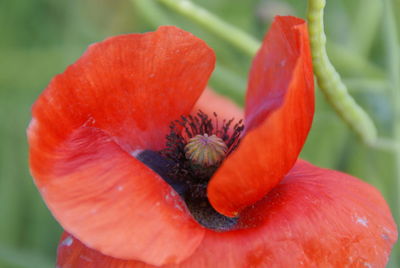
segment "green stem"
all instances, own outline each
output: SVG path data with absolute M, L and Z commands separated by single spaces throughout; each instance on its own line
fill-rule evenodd
M 308 16 L 310 25 L 311 41 L 315 71 L 319 85 L 336 111 L 361 139 L 365 143 L 373 146 L 377 135 L 375 127 L 371 119 L 366 113 L 354 100 L 349 94 L 347 89 L 333 66 L 330 62 L 325 49 L 326 37 L 323 30 L 323 9 L 325 5 L 325 0 L 309 0 L 309 5 Z M 206 10 L 194 4 L 188 0 L 156 0 L 177 12 L 185 16 L 244 52 L 250 56 L 254 56 L 257 50 L 260 46 L 260 42 L 217 17 Z M 380 69 L 375 67 L 364 60 L 357 60 L 357 66 L 362 66 L 363 71 L 370 73 L 373 77 L 380 77 L 384 76 Z
M 239 49 L 243 51 L 248 55 L 253 56 L 256 52 L 260 46 L 260 43 L 255 39 L 244 32 L 236 28 L 222 20 L 213 14 L 189 1 L 190 0 L 157 0 L 177 12 L 189 18 L 193 21 L 197 23 L 205 28 L 211 32 L 222 38 Z
M 191 20 L 201 25 L 206 29 L 227 41 L 248 55 L 253 57 L 261 45 L 259 41 L 222 20 L 213 14 L 187 0 L 157 0 L 177 12 L 185 16 Z M 334 59 L 338 61 L 335 63 L 365 75 L 376 77 L 383 77 L 384 75 L 383 71 L 355 53 L 341 46 L 334 44 L 328 44 L 329 53 L 332 53 Z M 153 2 L 146 0 L 134 0 L 134 2 Z M 150 4 L 144 3 L 147 7 Z
M 323 12 L 326 2 L 325 0 L 308 0 L 308 17 L 310 37 L 313 60 L 314 70 L 319 86 L 331 104 L 344 121 L 355 131 L 364 143 L 371 145 L 376 141 L 377 132 L 373 122 L 367 114 L 354 100 L 349 94 L 347 89 L 343 82 L 328 58 L 326 50 L 326 37 L 324 31 Z

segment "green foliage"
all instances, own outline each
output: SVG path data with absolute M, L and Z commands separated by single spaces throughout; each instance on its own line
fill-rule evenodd
M 67 65 L 75 61 L 89 44 L 103 39 L 108 36 L 129 32 L 141 32 L 151 30 L 162 24 L 174 24 L 193 33 L 206 41 L 217 53 L 218 64 L 210 82 L 212 87 L 242 104 L 247 82 L 247 75 L 251 61 L 249 57 L 209 32 L 150 0 L 113 0 L 62 1 L 58 0 L 17 0 L 19 1 L 0 1 L 0 23 L 2 30 L 0 37 L 0 213 L 0 267 L 11 268 L 37 267 L 42 268 L 52 267 L 55 259 L 57 243 L 62 230 L 52 217 L 42 201 L 29 175 L 27 145 L 25 131 L 30 119 L 30 107 L 54 75 L 63 71 Z M 380 0 L 329 1 L 326 10 L 326 29 L 328 40 L 328 54 L 355 98 L 373 118 L 380 136 L 391 136 L 394 119 L 394 110 L 388 90 L 386 62 L 385 45 L 382 41 L 384 10 Z M 394 212 L 398 211 L 400 194 L 395 186 L 400 180 L 397 173 L 393 153 L 367 147 L 359 142 L 318 92 L 317 97 L 317 109 L 313 127 L 301 156 L 319 166 L 342 170 L 367 181 L 380 189 Z M 289 14 L 306 17 L 306 1 L 288 0 L 250 0 L 246 1 L 232 0 L 195 0 L 194 2 L 216 14 L 227 22 L 261 40 L 274 14 Z M 400 247 L 396 246 L 390 267 L 400 267 Z M 398 0 L 394 5 L 395 14 L 400 14 L 400 4 Z M 395 214 L 398 223 L 400 215 Z

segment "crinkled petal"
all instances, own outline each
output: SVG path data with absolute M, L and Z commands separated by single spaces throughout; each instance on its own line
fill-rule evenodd
M 156 32 L 118 36 L 90 46 L 83 56 L 63 73 L 55 77 L 33 106 L 33 117 L 28 130 L 31 172 L 48 206 L 63 227 L 81 240 L 104 253 L 117 257 L 139 259 L 158 264 L 178 262 L 189 255 L 200 241 L 204 231 L 191 219 L 185 207 L 177 196 L 172 196 L 173 191 L 160 177 L 130 155 L 143 149 L 157 150 L 163 147 L 170 122 L 183 114 L 188 114 L 205 87 L 215 62 L 215 55 L 205 43 L 191 34 L 177 28 L 170 26 L 159 28 Z M 169 246 L 165 247 L 166 240 Z
M 384 267 L 388 260 L 391 249 L 397 238 L 397 229 L 388 207 L 381 195 L 375 188 L 353 177 L 336 171 L 319 168 L 300 160 L 282 182 L 273 189 L 264 199 L 243 211 L 240 216 L 239 223 L 244 229 L 222 233 L 207 231 L 202 243 L 194 254 L 179 267 L 193 267 L 200 268 L 213 267 L 217 262 L 219 267 L 241 268 L 248 267 Z
M 243 209 L 259 200 L 269 192 L 284 176 L 294 164 L 301 150 L 311 126 L 314 110 L 314 86 L 311 60 L 306 22 L 300 19 L 292 17 L 277 17 L 273 23 L 252 65 L 246 102 L 245 117 L 245 135 L 236 151 L 224 162 L 210 182 L 208 189 L 208 196 L 213 207 L 222 214 L 229 216 L 234 216 Z
M 40 157 L 46 164 L 46 169 L 35 173 L 35 177 L 39 178 L 38 187 L 45 201 L 57 220 L 65 229 L 87 245 L 103 253 L 117 258 L 141 260 L 151 264 L 158 265 L 180 262 L 192 254 L 201 241 L 204 235 L 204 229 L 192 219 L 184 203 L 174 190 L 156 174 L 135 158 L 122 149 L 110 136 L 98 129 L 90 127 L 84 127 L 77 130 L 51 155 L 41 151 L 40 147 L 32 146 L 31 153 Z M 31 134 L 31 142 L 33 145 L 38 137 Z
M 280 184 L 276 187 L 261 201 L 241 213 L 239 223 L 243 229 L 221 233 L 208 230 L 202 243 L 189 259 L 178 265 L 167 265 L 162 267 L 197 268 L 222 267 L 236 268 L 253 267 L 385 267 L 392 247 L 397 239 L 397 229 L 387 205 L 377 190 L 371 186 L 351 176 L 338 172 L 319 168 L 300 160 Z M 95 260 L 101 260 L 110 265 L 101 267 L 115 268 L 152 267 L 139 262 L 132 261 L 128 263 L 110 258 L 89 250 Z M 75 251 L 75 255 L 65 245 L 69 240 L 64 239 L 59 248 L 59 263 L 64 264 L 68 261 L 73 264 L 82 263 L 79 259 L 80 254 L 87 254 L 88 251 Z
M 33 118 L 37 120 L 40 125 L 38 130 L 45 141 L 60 142 L 75 129 L 81 126 L 91 126 L 105 130 L 111 136 L 118 138 L 118 143 L 128 150 L 132 151 L 136 149 L 161 149 L 165 144 L 165 136 L 168 132 L 168 126 L 171 121 L 178 118 L 183 114 L 188 114 L 205 87 L 215 64 L 215 56 L 212 50 L 201 40 L 189 33 L 172 26 L 163 26 L 156 31 L 143 34 L 132 34 L 116 36 L 90 46 L 81 58 L 66 69 L 64 73 L 56 76 L 39 98 L 33 108 Z

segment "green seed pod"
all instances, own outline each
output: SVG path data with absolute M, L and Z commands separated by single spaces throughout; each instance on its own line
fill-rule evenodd
M 219 164 L 225 157 L 226 153 L 228 149 L 226 145 L 223 140 L 215 135 L 208 136 L 207 133 L 203 135 L 197 135 L 189 140 L 185 147 L 185 152 L 186 158 L 191 160 L 194 163 L 201 166 L 213 166 Z
M 377 136 L 377 132 L 374 123 L 368 115 L 355 101 L 348 92 L 347 88 L 341 79 L 328 57 L 326 50 L 326 36 L 324 32 L 323 12 L 326 2 L 325 0 L 309 0 L 308 3 L 308 14 L 307 14 L 313 62 L 314 71 L 319 86 L 330 103 L 343 120 L 354 130 L 364 143 L 371 145 L 375 143 Z

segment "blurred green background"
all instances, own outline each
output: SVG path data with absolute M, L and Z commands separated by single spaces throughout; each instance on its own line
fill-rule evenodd
M 40 197 L 29 174 L 26 136 L 25 131 L 30 119 L 30 108 L 32 104 L 54 75 L 61 72 L 78 58 L 89 44 L 99 41 L 109 36 L 124 33 L 150 31 L 162 24 L 173 24 L 190 31 L 208 42 L 216 50 L 218 64 L 210 83 L 214 89 L 242 104 L 251 59 L 219 38 L 151 0 L 72 0 L 68 1 L 54 0 L 2 0 L 0 4 L 0 210 L 0 268 L 36 267 L 41 268 L 54 267 L 57 243 L 62 230 L 50 214 Z M 387 77 L 386 48 L 383 36 L 385 30 L 383 2 L 379 0 L 329 0 L 325 15 L 329 54 L 355 98 L 372 116 L 382 137 L 391 137 L 395 122 L 390 87 Z M 396 174 L 394 154 L 389 150 L 369 148 L 358 141 L 317 91 L 317 108 L 313 127 L 301 156 L 317 165 L 347 172 L 374 185 L 382 192 L 399 223 L 399 188 L 400 174 Z M 230 23 L 261 40 L 275 14 L 291 14 L 305 18 L 306 1 L 292 0 L 282 1 L 264 0 L 196 0 L 195 2 L 211 11 Z M 400 267 L 400 248 L 398 244 L 394 249 L 390 267 Z M 395 14 L 400 14 L 400 1 L 394 0 Z

